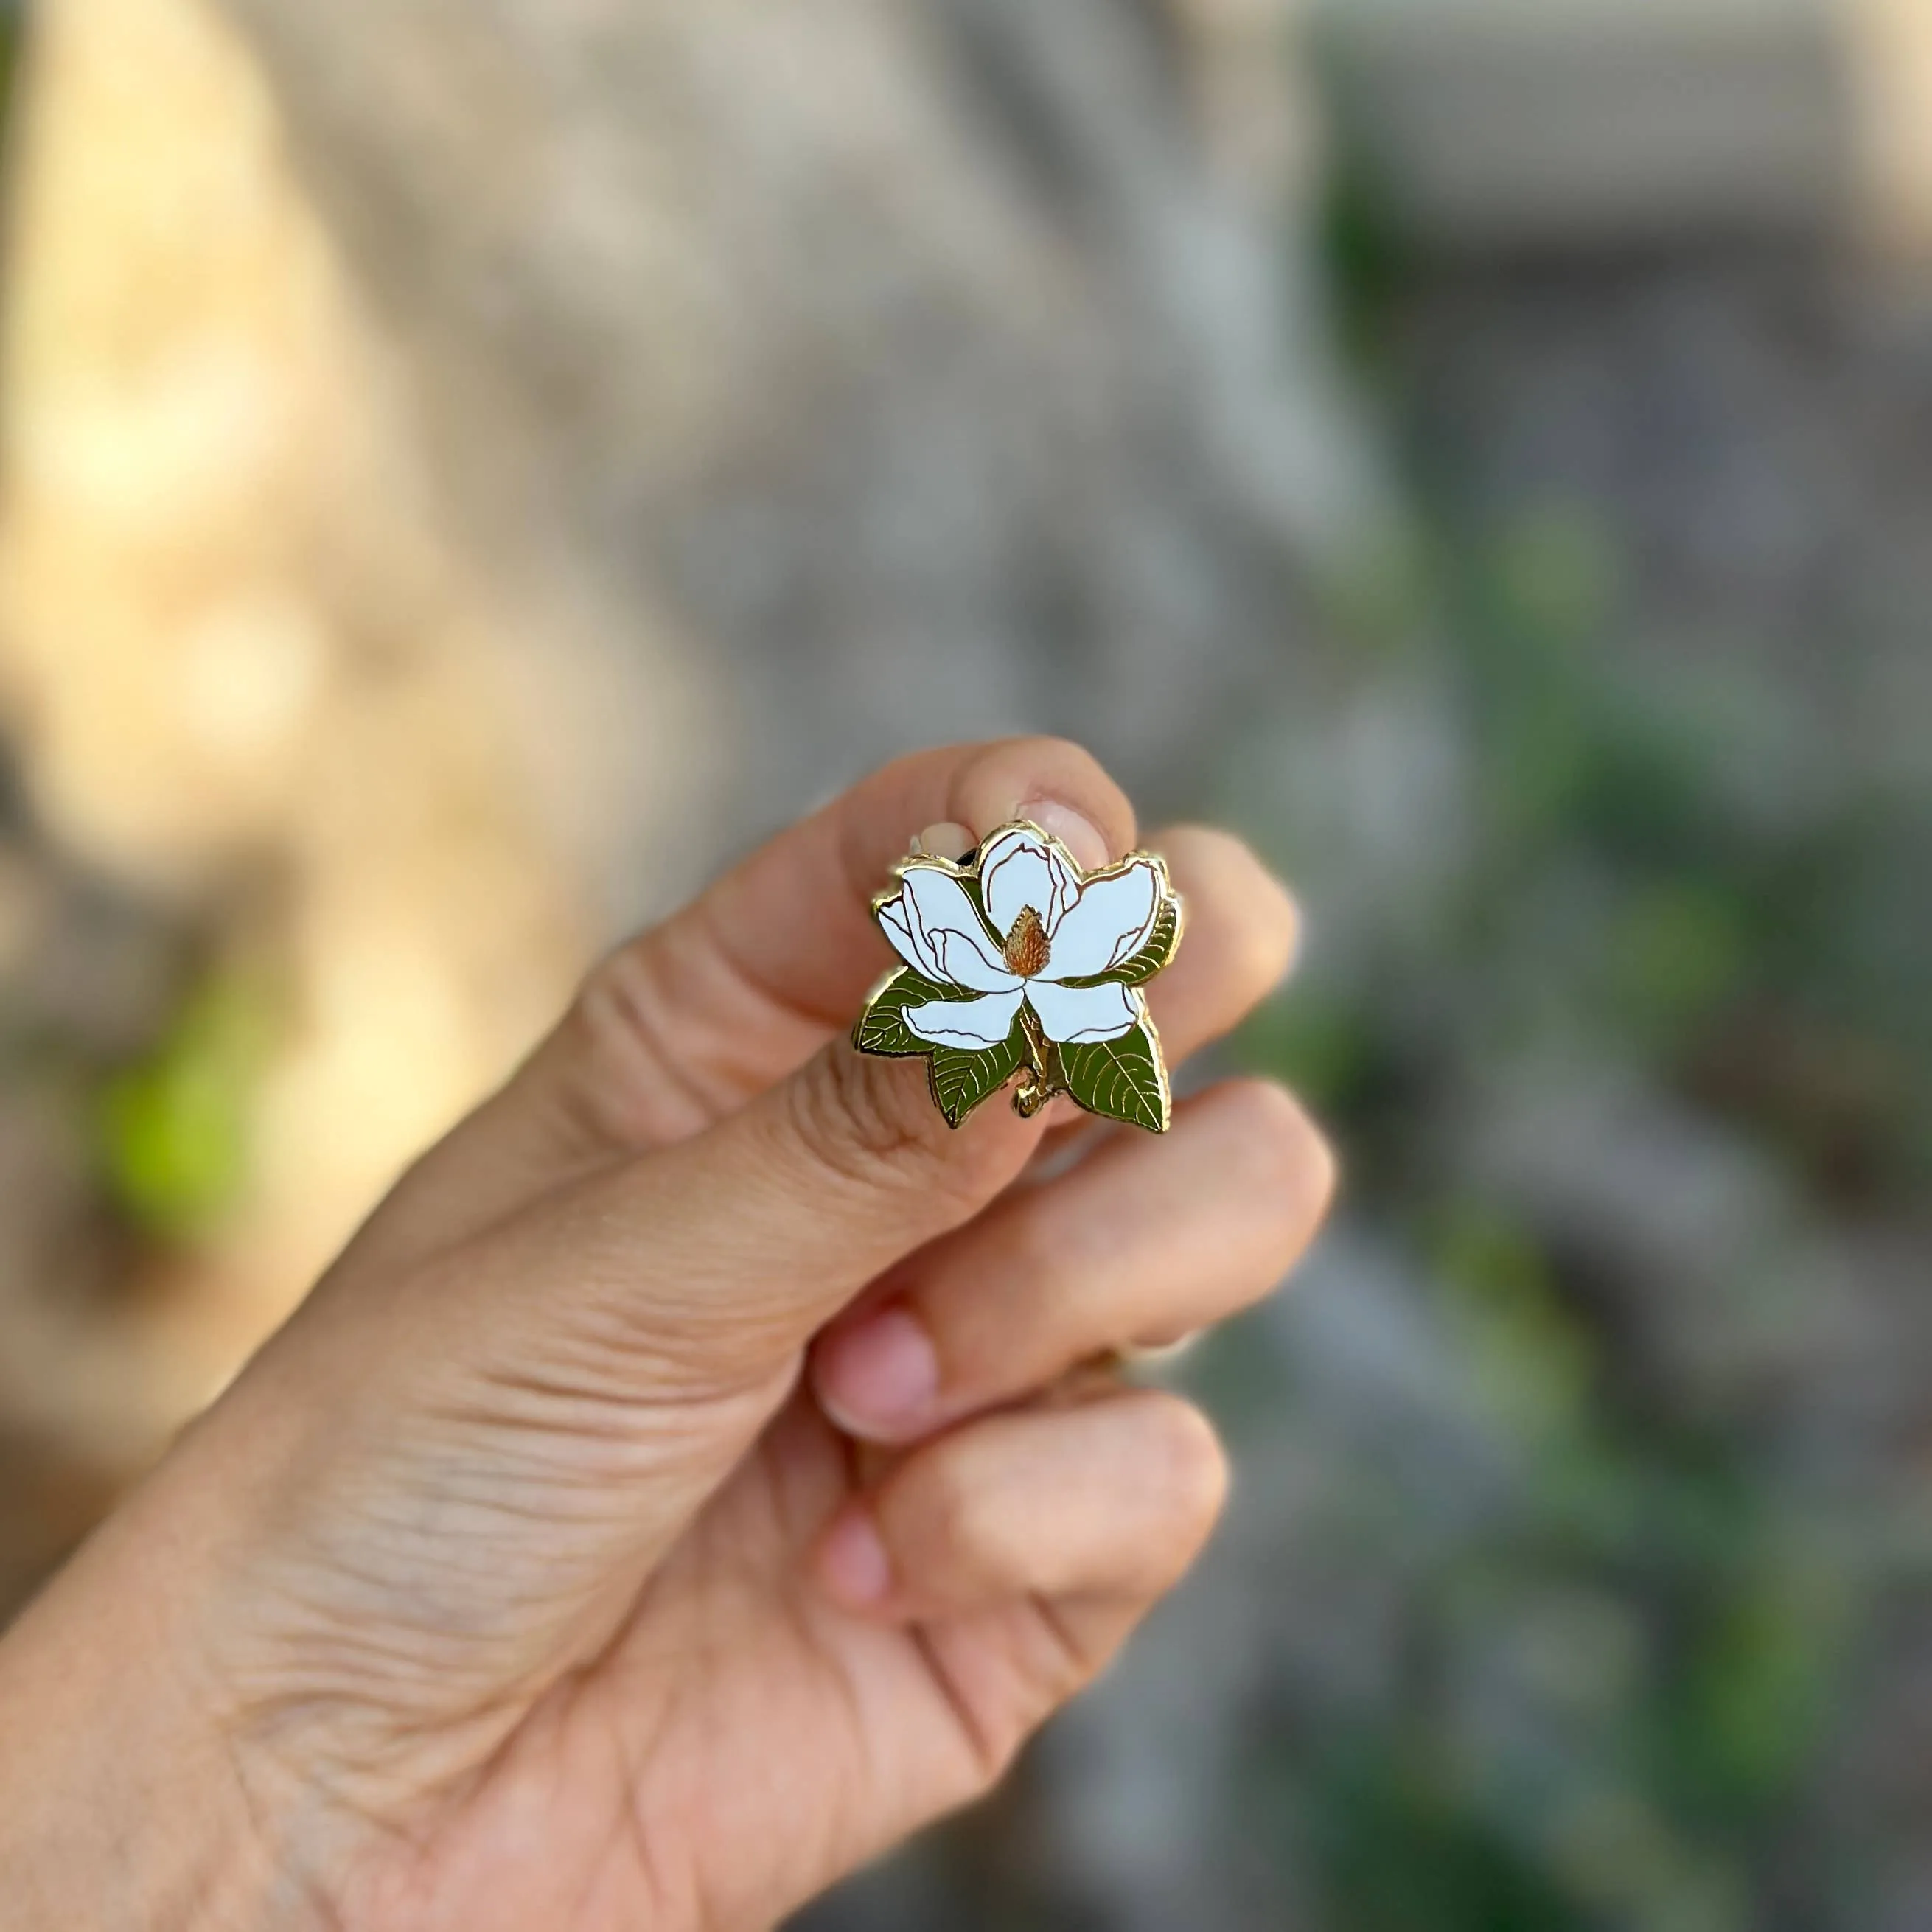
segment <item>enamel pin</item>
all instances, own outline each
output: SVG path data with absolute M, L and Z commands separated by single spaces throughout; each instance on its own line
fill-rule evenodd
M 1160 857 L 1140 851 L 1094 873 L 1084 873 L 1062 843 L 1029 821 L 1000 826 L 960 862 L 916 854 L 895 868 L 897 889 L 874 899 L 872 913 L 904 964 L 874 991 L 852 1034 L 859 1051 L 890 1056 L 927 1056 L 932 1098 L 953 1127 L 1017 1074 L 1014 1108 L 1029 1118 L 1063 1092 L 1090 1113 L 1164 1132 L 1172 1100 L 1160 1046 L 1142 986 L 1171 961 L 1180 942 L 1182 910 Z

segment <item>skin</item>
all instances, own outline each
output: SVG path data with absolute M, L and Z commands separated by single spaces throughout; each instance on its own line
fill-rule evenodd
M 0 1884 L 12 1928 L 350 1927 L 357 1932 L 764 1927 L 926 1822 L 985 1792 L 1041 1722 L 1101 1670 L 1207 1538 L 1227 1484 L 1214 1431 L 1192 1406 L 1091 1367 L 1102 1351 L 1186 1334 L 1268 1292 L 1307 1244 L 1330 1195 L 1333 1165 L 1317 1131 L 1280 1088 L 1234 1080 L 1183 1102 L 1166 1138 L 1104 1132 L 1070 1166 L 1064 1102 L 1030 1122 L 994 1102 L 954 1133 L 929 1105 L 921 1063 L 860 1058 L 842 1036 L 888 958 L 867 903 L 921 827 L 958 840 L 1024 813 L 1060 834 L 1090 868 L 1137 842 L 1128 802 L 1087 754 L 1059 740 L 1024 740 L 926 752 L 892 765 L 748 859 L 685 910 L 607 961 L 528 1064 L 403 1178 L 298 1312 L 0 1642 Z M 1287 895 L 1226 834 L 1181 828 L 1156 840 L 1189 905 L 1189 940 L 1150 999 L 1174 1060 L 1233 1025 L 1286 968 L 1296 925 Z

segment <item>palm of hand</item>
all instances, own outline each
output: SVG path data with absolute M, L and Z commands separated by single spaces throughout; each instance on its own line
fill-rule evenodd
M 887 1626 L 841 1610 L 813 1586 L 804 1557 L 824 1522 L 856 1491 L 851 1448 L 802 1396 L 790 1402 L 654 1576 L 616 1640 L 590 1670 L 554 1688 L 494 1760 L 482 1784 L 409 1864 L 406 1923 L 477 1932 L 554 1924 L 612 1929 L 646 1924 L 760 1926 L 928 1819 L 984 1790 L 1024 1737 L 1098 1666 L 1075 1648 L 1079 1624 L 1030 1599 L 924 1625 Z

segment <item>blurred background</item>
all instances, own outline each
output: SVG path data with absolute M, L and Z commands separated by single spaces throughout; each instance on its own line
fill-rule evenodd
M 1234 1508 L 1201 1573 L 992 1802 L 806 1914 L 810 1932 L 1201 1932 L 1924 1928 L 1932 1914 L 1932 7 L 1906 0 L 53 0 L 8 8 L 0 410 L 0 1615 L 17 1604 L 297 1296 L 403 1159 L 505 1070 L 594 951 L 758 836 L 909 745 L 1024 728 L 1077 735 L 1162 817 L 1228 819 L 1298 881 L 1310 938 L 1297 983 L 1221 1056 L 1300 1084 L 1343 1147 L 1344 1203 L 1293 1292 L 1195 1352 L 1185 1369 L 1234 1444 Z

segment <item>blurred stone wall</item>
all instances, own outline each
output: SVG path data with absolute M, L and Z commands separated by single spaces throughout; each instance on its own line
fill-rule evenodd
M 452 0 L 230 0 L 281 100 L 304 178 L 376 301 L 424 399 L 439 471 L 478 542 L 541 559 L 610 617 L 616 646 L 637 608 L 674 612 L 724 702 L 716 716 L 727 775 L 691 844 L 695 855 L 764 825 L 907 744 L 1031 726 L 1076 730 L 1160 794 L 1210 754 L 1224 721 L 1279 665 L 1302 558 L 1346 543 L 1371 512 L 1376 490 L 1300 256 L 1308 128 L 1294 98 L 1282 0 L 842 0 L 805 8 L 721 0 L 698 10 L 664 0 L 518 0 L 484 10 Z
M 1346 553 L 1381 514 L 1368 446 L 1333 368 L 1303 249 L 1312 147 L 1277 0 L 849 0 L 811 9 L 609 0 L 478 8 L 446 0 L 49 0 L 33 18 L 11 169 L 0 568 L 0 698 L 20 788 L 8 816 L 0 1142 L 35 1214 L 0 1213 L 0 1428 L 56 1492 L 77 1468 L 109 1485 L 222 1382 L 409 1154 L 511 1062 L 594 945 L 692 886 L 730 849 L 908 745 L 1012 728 L 1062 728 L 1094 742 L 1155 806 L 1196 794 L 1232 719 L 1274 688 L 1317 559 Z
M 1819 243 L 1854 232 L 1882 250 L 1912 258 L 1932 244 L 1932 14 L 1917 0 L 1310 0 L 1310 27 L 1340 115 L 1378 192 L 1414 232 L 1454 251 L 1584 250 L 1691 244 L 1718 229 L 1767 241 Z

